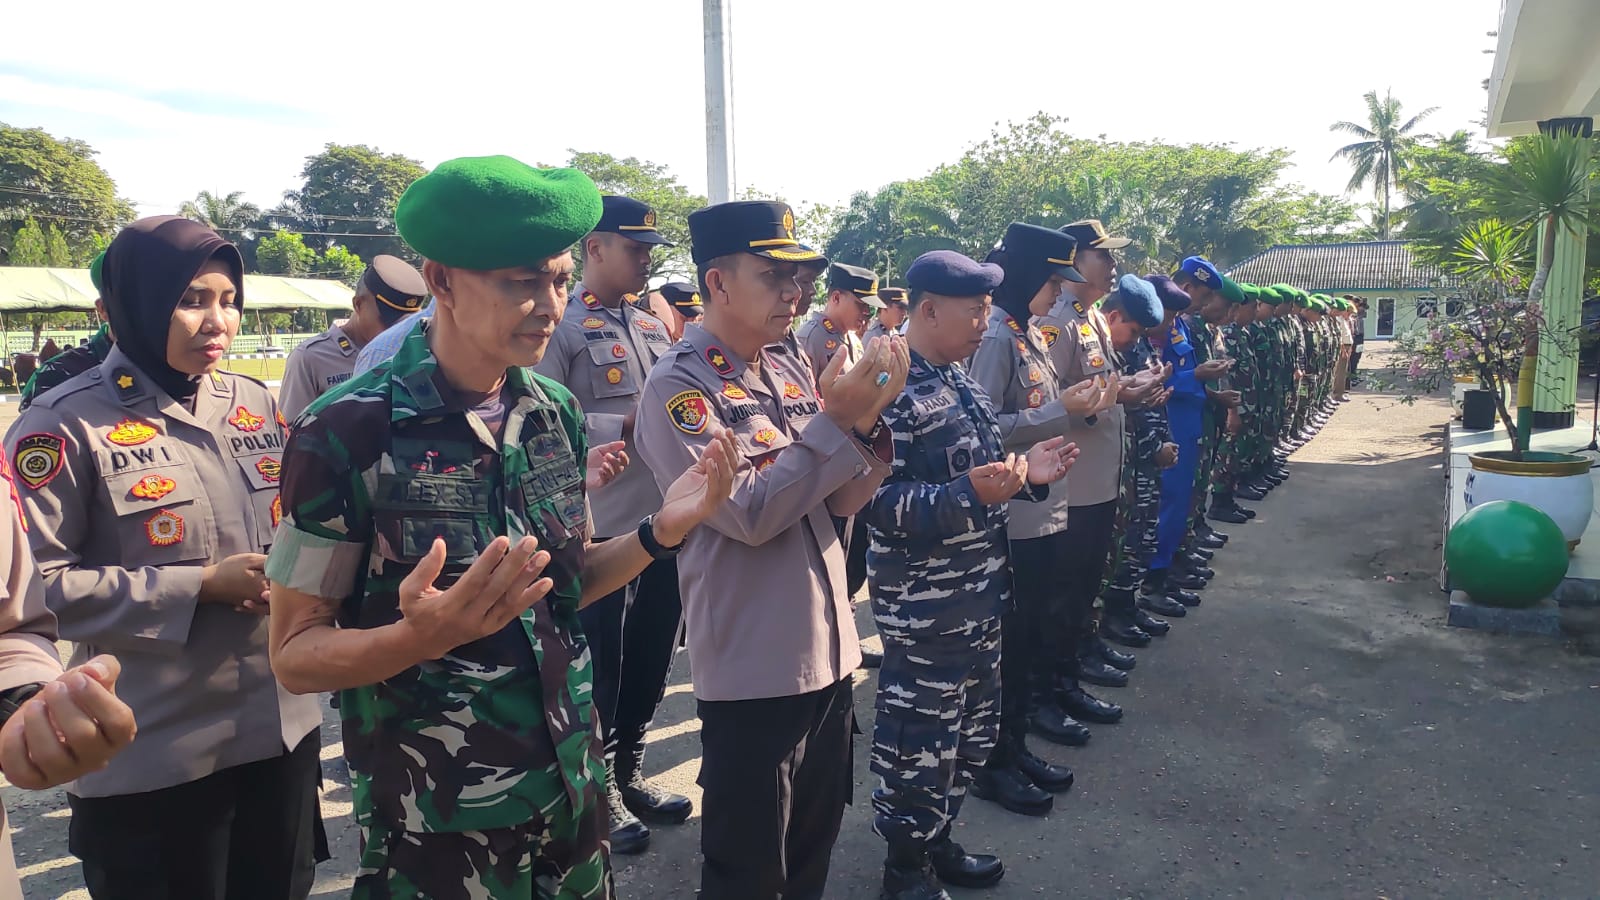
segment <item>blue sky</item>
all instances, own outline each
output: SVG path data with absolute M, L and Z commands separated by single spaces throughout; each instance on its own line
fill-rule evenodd
M 4 59 L 0 61 L 0 121 L 86 140 L 142 214 L 168 212 L 200 190 L 239 191 L 266 207 L 296 183 L 303 159 L 327 142 L 366 143 L 433 164 L 453 156 L 506 153 L 533 163 L 561 163 L 570 148 L 637 156 L 666 164 L 689 186 L 705 189 L 701 8 L 696 0 L 611 0 L 605 3 L 459 1 L 403 12 L 400 3 L 287 1 L 248 5 L 171 0 L 158 6 L 85 0 L 70 6 L 28 2 L 7 10 Z M 1468 127 L 1482 115 L 1499 0 L 1349 0 L 1336 4 L 1246 0 L 1121 0 L 1117 3 L 920 0 L 812 0 L 804 4 L 733 0 L 736 170 L 739 183 L 801 202 L 842 203 L 852 193 L 925 173 L 985 137 L 996 122 L 1020 120 L 1042 110 L 1066 117 L 1078 136 L 1285 147 L 1294 151 L 1291 179 L 1330 193 L 1342 190 L 1349 168 L 1328 158 L 1345 140 L 1327 130 L 1331 121 L 1363 118 L 1362 92 L 1392 88 L 1411 112 L 1441 106 L 1426 125 L 1434 131 Z

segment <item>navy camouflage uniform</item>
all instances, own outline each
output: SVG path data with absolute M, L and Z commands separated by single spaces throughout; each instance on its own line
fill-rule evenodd
M 1104 589 L 1104 595 L 1130 595 L 1142 585 L 1157 548 L 1157 528 L 1160 500 L 1160 471 L 1155 458 L 1163 444 L 1171 442 L 1165 407 L 1129 407 L 1126 412 L 1125 456 L 1132 464 L 1123 467 L 1123 483 L 1118 508 L 1117 528 L 1118 540 L 1112 573 Z M 1149 369 L 1157 358 L 1150 342 L 1142 336 L 1134 347 L 1122 354 L 1122 375 L 1132 377 Z
M 1005 456 L 998 421 L 985 391 L 957 365 L 935 366 L 913 352 L 907 386 L 881 416 L 892 436 L 895 456 L 892 470 L 863 514 L 869 527 L 868 580 L 875 622 L 885 644 L 879 681 L 870 769 L 881 779 L 873 794 L 874 830 L 893 846 L 934 843 L 957 816 L 969 785 L 996 745 L 999 727 L 1001 617 L 1011 602 L 1006 505 L 986 506 L 978 500 L 968 472 Z M 1048 489 L 1030 486 L 1019 497 L 1042 500 Z

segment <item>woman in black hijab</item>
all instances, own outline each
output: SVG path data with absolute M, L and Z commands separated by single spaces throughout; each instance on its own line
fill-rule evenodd
M 112 651 L 123 664 L 118 689 L 138 721 L 138 737 L 108 767 L 71 783 L 69 849 L 82 860 L 85 882 L 95 899 L 131 897 L 191 900 L 306 897 L 319 844 L 319 709 L 314 697 L 293 697 L 278 686 L 268 662 L 264 557 L 281 511 L 276 497 L 285 427 L 274 400 L 262 383 L 217 369 L 240 326 L 244 266 L 236 248 L 202 225 L 177 217 L 153 217 L 130 224 L 111 244 L 104 263 L 104 303 L 118 342 L 103 363 L 39 397 L 8 433 L 32 546 L 62 638 L 76 642 L 75 659 Z

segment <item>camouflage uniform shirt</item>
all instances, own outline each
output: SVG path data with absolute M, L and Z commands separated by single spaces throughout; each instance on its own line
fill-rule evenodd
M 576 617 L 588 529 L 583 466 L 587 449 L 580 410 L 567 389 L 519 367 L 507 370 L 504 390 L 505 417 L 500 441 L 444 380 L 428 344 L 429 322 L 410 332 L 395 357 L 317 399 L 303 415 L 284 453 L 283 518 L 266 570 L 274 582 L 339 603 L 338 626 L 365 629 L 399 621 L 398 588 L 438 536 L 446 541 L 447 563 L 437 587 L 445 589 L 495 537 L 534 535 L 553 558 L 543 573 L 555 581 L 551 594 L 501 631 L 373 685 L 341 692 L 341 711 L 357 821 L 415 833 L 482 831 L 545 823 L 552 839 L 541 851 L 573 869 L 603 863 L 602 778 L 590 697 L 592 682 L 589 652 Z
M 106 359 L 113 345 L 108 325 L 102 324 L 86 345 L 76 346 L 54 356 L 42 363 L 28 380 L 21 391 L 20 408 L 26 410 L 38 395 L 64 383 L 76 375 L 97 367 Z

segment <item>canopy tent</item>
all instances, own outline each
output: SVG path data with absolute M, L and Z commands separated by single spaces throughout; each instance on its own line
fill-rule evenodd
M 43 313 L 93 309 L 97 295 L 86 269 L 38 267 L 0 267 L 0 313 Z M 272 312 L 305 309 L 336 311 L 351 309 L 352 289 L 339 281 L 262 275 L 246 275 L 244 288 L 247 312 Z

